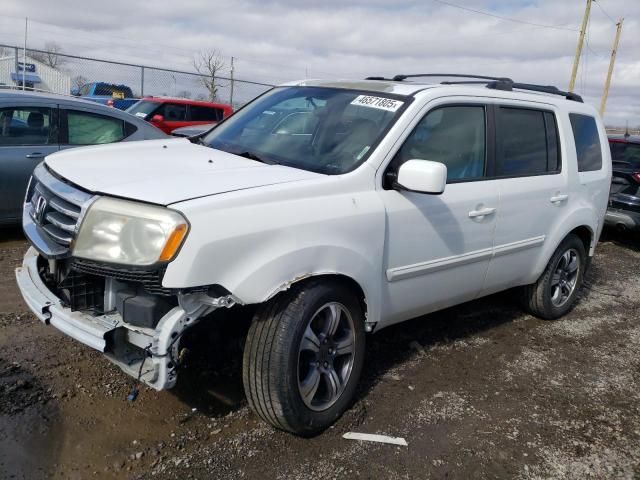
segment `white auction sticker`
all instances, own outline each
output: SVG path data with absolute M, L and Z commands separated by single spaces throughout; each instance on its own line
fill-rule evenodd
M 361 106 L 379 109 L 394 112 L 398 110 L 402 106 L 404 102 L 387 98 L 381 97 L 372 96 L 364 95 L 360 95 L 354 99 L 351 103 L 352 105 Z

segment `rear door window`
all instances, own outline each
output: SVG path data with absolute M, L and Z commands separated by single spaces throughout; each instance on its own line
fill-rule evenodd
M 103 115 L 88 112 L 71 110 L 66 110 L 66 124 L 67 140 L 66 144 L 71 145 L 83 145 L 106 144 L 121 141 L 126 135 L 125 122 L 119 119 Z
M 602 169 L 602 154 L 601 147 L 597 125 L 594 117 L 587 115 L 571 113 L 569 116 L 575 140 L 578 168 L 579 172 L 594 171 Z
M 498 107 L 496 114 L 497 140 L 496 144 L 497 154 L 496 175 L 501 176 L 528 176 L 559 172 L 560 168 L 559 150 L 557 128 L 554 114 L 540 110 L 509 107 Z
M 0 109 L 0 146 L 35 145 L 44 145 L 57 143 L 57 134 L 52 121 L 52 109 L 47 107 L 9 107 Z
M 212 107 L 208 107 L 192 105 L 190 106 L 191 118 L 192 121 L 201 121 L 216 122 L 222 120 L 223 116 L 223 112 L 222 109 Z

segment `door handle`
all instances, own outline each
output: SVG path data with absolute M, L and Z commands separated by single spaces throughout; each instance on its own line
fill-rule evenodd
M 42 158 L 46 155 L 45 154 L 38 152 L 32 152 L 34 153 L 26 154 L 25 157 L 28 158 L 33 159 Z
M 482 217 L 495 213 L 496 209 L 497 208 L 482 208 L 482 209 L 470 211 L 468 214 L 469 218 L 473 218 Z
M 550 202 L 556 204 L 567 200 L 570 197 L 566 194 L 559 194 L 550 198 Z

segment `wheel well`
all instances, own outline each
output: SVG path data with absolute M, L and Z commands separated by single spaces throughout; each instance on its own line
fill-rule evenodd
M 588 256 L 591 250 L 591 246 L 592 238 L 593 234 L 590 228 L 586 226 L 581 226 L 572 230 L 569 234 L 574 234 L 578 236 L 582 241 L 586 251 Z
M 366 320 L 367 316 L 367 307 L 365 294 L 359 283 L 352 278 L 348 276 L 340 274 L 318 274 L 320 275 L 315 275 L 305 278 L 294 283 L 296 285 L 303 285 L 306 283 L 311 282 L 324 281 L 329 282 L 333 281 L 341 284 L 352 291 L 357 296 Z

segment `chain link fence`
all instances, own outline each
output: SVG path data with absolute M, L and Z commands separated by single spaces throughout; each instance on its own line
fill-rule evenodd
M 212 100 L 218 102 L 231 104 L 236 108 L 248 102 L 274 85 L 268 83 L 217 75 L 212 77 L 200 73 L 119 62 L 45 51 L 0 44 L 0 88 L 23 88 L 33 90 L 69 95 L 78 93 L 83 86 L 95 82 L 104 82 L 109 84 L 128 86 L 136 97 L 149 96 L 165 96 L 187 98 L 198 100 Z M 205 86 L 204 80 L 210 81 L 214 77 L 217 90 L 215 98 L 211 98 L 210 92 Z

